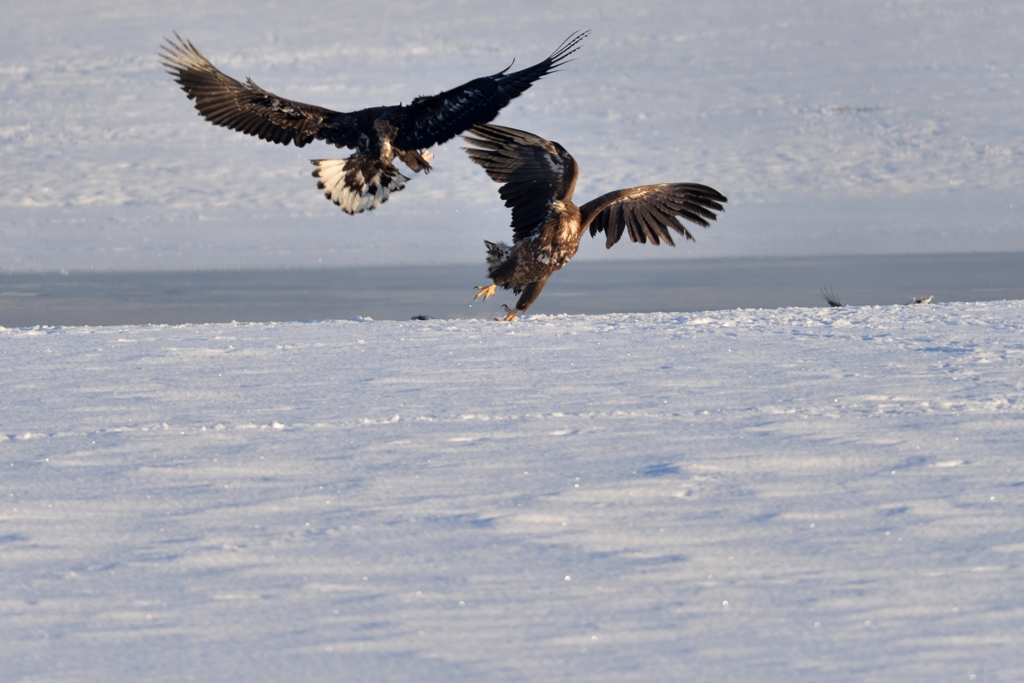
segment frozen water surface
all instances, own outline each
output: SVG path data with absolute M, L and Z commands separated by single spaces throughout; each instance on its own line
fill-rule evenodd
M 0 326 L 166 324 L 242 321 L 257 322 L 363 317 L 404 321 L 417 316 L 451 319 L 504 317 L 501 304 L 514 304 L 516 296 L 504 289 L 488 302 L 474 299 L 473 284 L 486 281 L 484 264 L 429 266 L 252 270 L 29 272 L 0 273 Z M 617 312 L 694 311 L 739 308 L 819 307 L 827 305 L 823 290 L 827 289 L 847 305 L 906 304 L 914 298 L 932 297 L 933 302 L 1024 299 L 1024 252 L 993 253 L 694 259 L 647 261 L 574 261 L 551 279 L 530 313 L 599 314 Z

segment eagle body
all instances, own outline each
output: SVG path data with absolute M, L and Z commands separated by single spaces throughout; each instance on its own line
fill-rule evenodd
M 477 297 L 489 298 L 498 286 L 520 295 L 514 310 L 507 308 L 506 321 L 512 321 L 535 301 L 549 278 L 576 254 L 583 234 L 605 232 L 607 249 L 612 247 L 627 231 L 632 242 L 675 245 L 669 228 L 689 240 L 695 239 L 677 217 L 707 228 L 728 199 L 712 188 L 694 183 L 677 183 L 650 185 L 609 192 L 578 207 L 572 200 L 578 174 L 577 162 L 561 145 L 524 131 L 490 124 L 472 127 L 464 139 L 473 146 L 464 149 L 473 161 L 481 166 L 493 180 L 502 184 L 498 193 L 512 211 L 513 246 L 485 241 L 488 251 L 488 275 L 493 285 L 478 287 Z
M 337 147 L 355 150 L 347 159 L 313 159 L 313 174 L 325 196 L 350 214 L 371 210 L 389 200 L 390 194 L 403 188 L 409 179 L 393 163 L 397 156 L 411 171 L 429 173 L 432 155 L 427 148 L 446 141 L 476 125 L 484 124 L 495 118 L 500 110 L 542 77 L 556 70 L 577 50 L 589 31 L 572 33 L 546 60 L 511 74 L 508 68 L 491 76 L 481 77 L 436 95 L 415 97 L 408 105 L 378 106 L 351 112 L 340 112 L 283 98 L 261 88 L 248 78 L 243 84 L 220 71 L 188 41 L 175 34 L 177 41 L 168 40 L 162 51 L 163 64 L 204 118 L 212 123 L 275 143 L 302 147 L 317 139 Z
M 577 253 L 583 233 L 580 229 L 580 210 L 570 202 L 554 212 L 555 216 L 550 227 L 536 236 L 520 240 L 511 247 L 506 247 L 506 253 L 501 261 L 492 258 L 489 262 L 488 276 L 497 284 L 518 294 L 527 288 L 530 284 L 544 281 L 566 264 Z M 485 241 L 491 254 L 490 243 Z

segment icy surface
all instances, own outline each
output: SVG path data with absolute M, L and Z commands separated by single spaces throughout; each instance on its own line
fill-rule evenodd
M 580 162 L 579 200 L 618 188 L 655 182 L 695 181 L 711 185 L 731 198 L 726 215 L 694 243 L 672 249 L 623 244 L 606 253 L 600 241 L 586 240 L 578 259 L 1024 250 L 1019 189 L 1024 181 L 1024 4 L 989 0 L 748 2 L 731 0 L 709 3 L 527 0 L 501 6 L 420 2 L 350 3 L 329 9 L 316 2 L 96 1 L 76 3 L 41 0 L 0 5 L 0 269 L 162 268 L 484 262 L 483 239 L 508 240 L 510 219 L 492 182 L 451 141 L 437 148 L 431 176 L 418 175 L 385 206 L 369 215 L 348 217 L 317 192 L 308 159 L 349 154 L 319 142 L 301 149 L 277 146 L 205 123 L 158 63 L 157 46 L 176 29 L 232 77 L 249 77 L 279 95 L 346 111 L 408 101 L 517 64 L 535 64 L 576 28 L 593 30 L 574 60 L 503 109 L 498 121 L 560 141 Z
M 1024 679 L 1022 563 L 1024 512 L 1021 436 L 1024 425 L 1024 302 L 567 317 L 531 316 L 513 325 L 475 321 L 374 322 L 368 321 L 0 330 L 0 679 L 7 681 L 781 681 L 1018 681 Z

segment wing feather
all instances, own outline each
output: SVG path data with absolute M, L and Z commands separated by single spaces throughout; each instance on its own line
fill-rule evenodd
M 495 125 L 482 125 L 470 128 L 470 133 L 477 137 L 463 136 L 473 147 L 463 148 L 473 161 L 483 167 L 485 171 L 495 182 L 502 183 L 498 193 L 512 211 L 512 223 L 514 243 L 537 236 L 556 212 L 555 203 L 570 200 L 575 184 L 578 168 L 575 159 L 560 145 L 527 132 Z
M 419 149 L 442 143 L 475 126 L 488 123 L 513 99 L 520 95 L 538 80 L 566 63 L 569 57 L 579 49 L 581 41 L 589 35 L 589 31 L 573 33 L 547 58 L 527 68 L 511 73 L 506 69 L 496 74 L 472 80 L 460 86 L 433 96 L 418 97 L 407 106 L 407 123 L 395 142 L 402 149 Z
M 646 237 L 639 228 L 632 216 L 632 212 L 627 205 L 619 207 L 623 222 L 627 228 L 631 242 L 635 242 L 646 243 Z
M 353 147 L 358 143 L 359 134 L 352 116 L 321 107 L 282 98 L 261 88 L 249 78 L 244 84 L 218 70 L 193 44 L 174 33 L 178 42 L 168 39 L 162 50 L 162 63 L 185 92 L 189 99 L 195 100 L 195 107 L 203 117 L 212 123 L 279 144 L 293 143 L 300 148 L 315 139 L 322 139 L 337 145 Z
M 641 221 L 645 225 L 645 230 L 651 242 L 656 246 L 660 245 L 661 241 L 661 228 L 645 206 L 641 205 L 636 207 L 635 211 Z
M 620 239 L 626 226 L 623 215 L 622 204 L 613 204 L 608 212 L 602 212 L 607 224 L 609 240 L 614 233 L 614 241 L 607 245 L 609 247 Z M 635 242 L 633 230 L 630 228 L 630 236 Z
M 607 249 L 618 242 L 624 232 L 628 232 L 631 241 L 645 243 L 649 240 L 657 246 L 663 241 L 671 246 L 675 244 L 668 229 L 673 230 L 688 240 L 694 240 L 693 236 L 679 218 L 706 228 L 717 218 L 717 212 L 723 211 L 727 198 L 712 188 L 694 183 L 678 183 L 643 186 L 610 192 L 587 203 L 580 207 L 582 225 L 589 226 L 591 236 L 605 232 Z

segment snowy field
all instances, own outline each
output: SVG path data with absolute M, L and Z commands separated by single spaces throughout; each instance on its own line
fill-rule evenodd
M 1024 396 L 1024 302 L 725 311 L 712 313 L 531 317 L 512 325 L 481 321 L 371 322 L 366 321 L 5 330 L 0 337 L 0 466 L 0 681 L 71 681 L 1004 681 L 1024 681 L 1024 464 L 1021 459 Z

